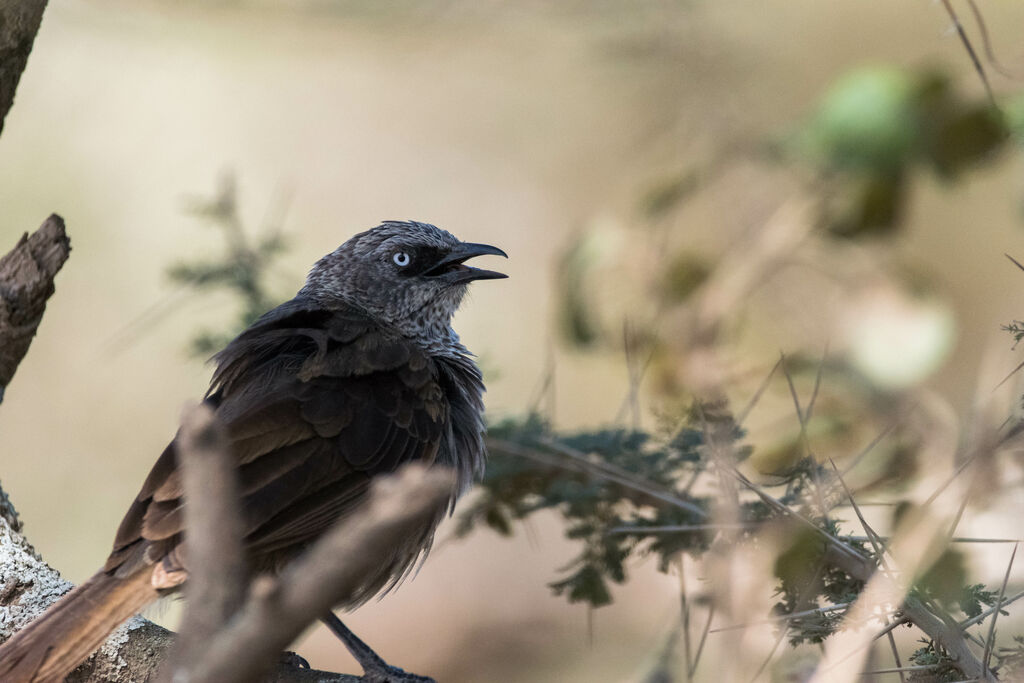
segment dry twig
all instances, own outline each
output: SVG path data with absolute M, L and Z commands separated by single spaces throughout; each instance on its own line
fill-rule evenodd
M 383 560 L 383 556 L 422 525 L 450 495 L 455 481 L 452 473 L 443 468 L 409 464 L 393 476 L 375 481 L 363 511 L 343 521 L 323 537 L 277 579 L 261 578 L 254 582 L 249 599 L 225 628 L 199 651 L 189 653 L 183 660 L 184 666 L 174 672 L 174 681 L 229 683 L 255 680 L 272 663 L 277 654 L 307 626 L 338 604 L 357 593 L 365 576 Z
M 232 468 L 225 430 L 209 407 L 203 404 L 186 409 L 183 415 L 178 442 L 178 453 L 187 503 L 184 508 L 186 527 L 190 531 L 185 543 L 185 554 L 189 575 L 186 591 L 188 600 L 169 670 L 186 665 L 188 654 L 202 648 L 227 622 L 244 602 L 249 578 L 242 547 L 243 527 L 239 512 L 239 499 L 236 475 Z

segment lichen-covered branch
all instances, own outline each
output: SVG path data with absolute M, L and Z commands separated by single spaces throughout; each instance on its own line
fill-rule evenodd
M 41 614 L 60 597 L 72 588 L 72 584 L 41 559 L 23 535 L 14 530 L 5 518 L 0 517 L 0 642 L 4 641 Z M 99 651 L 67 678 L 67 683 L 128 683 L 156 679 L 174 640 L 174 633 L 141 617 L 134 617 L 113 633 Z M 273 670 L 260 679 L 269 683 L 361 683 L 361 677 L 302 668 L 295 660 L 282 659 Z

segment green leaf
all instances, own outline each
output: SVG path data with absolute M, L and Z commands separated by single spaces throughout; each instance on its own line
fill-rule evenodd
M 947 549 L 927 570 L 920 578 L 917 583 L 917 587 L 932 597 L 947 605 L 956 603 L 961 599 L 967 579 L 967 572 L 965 559 L 962 553 L 954 549 Z
M 823 158 L 829 166 L 842 169 L 894 170 L 902 166 L 917 141 L 913 78 L 902 70 L 889 67 L 871 67 L 856 70 L 842 77 L 826 94 L 815 117 L 806 132 L 809 149 L 816 156 Z
M 570 602 L 587 602 L 596 608 L 612 603 L 611 596 L 606 583 L 600 571 L 594 565 L 586 564 L 576 572 L 564 580 L 548 584 L 557 595 L 566 595 Z

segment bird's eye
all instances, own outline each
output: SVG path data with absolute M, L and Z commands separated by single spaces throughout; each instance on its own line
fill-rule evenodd
M 408 253 L 404 252 L 396 252 L 393 256 L 393 262 L 400 267 L 404 267 L 409 265 L 411 259 Z

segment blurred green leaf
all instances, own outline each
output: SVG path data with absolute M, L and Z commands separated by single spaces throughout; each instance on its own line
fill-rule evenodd
M 598 327 L 593 318 L 593 310 L 587 295 L 586 276 L 590 266 L 584 242 L 582 238 L 569 248 L 563 257 L 561 266 L 558 270 L 561 295 L 559 302 L 558 318 L 563 337 L 576 347 L 589 347 L 594 345 L 599 337 Z
M 592 565 L 586 564 L 566 579 L 549 584 L 556 595 L 566 595 L 570 602 L 587 602 L 595 607 L 603 606 L 611 603 L 611 596 L 603 576 L 599 569 Z
M 965 559 L 962 553 L 954 549 L 946 549 L 918 580 L 917 587 L 933 598 L 946 605 L 957 604 L 962 596 L 963 588 L 967 584 L 968 576 Z
M 916 142 L 915 109 L 913 100 L 914 86 L 912 78 L 904 71 L 890 67 L 871 67 L 856 70 L 844 76 L 827 92 L 807 132 L 807 140 L 814 155 L 823 157 L 828 165 L 842 169 L 857 169 L 874 171 L 899 169 Z
M 856 174 L 845 174 L 838 179 L 834 195 L 827 205 L 824 218 L 826 228 L 831 234 L 846 238 L 855 238 L 892 234 L 900 225 L 906 200 L 906 190 L 905 173 L 892 169 L 886 172 L 867 172 Z
M 774 567 L 775 576 L 781 581 L 784 592 L 803 595 L 805 601 L 819 593 L 818 589 L 811 590 L 821 583 L 820 568 L 825 549 L 824 544 L 820 536 L 809 529 L 801 529 L 795 533 L 788 548 L 777 557 Z M 794 605 L 798 610 L 802 605 Z
M 667 266 L 663 279 L 663 295 L 669 303 L 680 303 L 684 301 L 705 282 L 712 270 L 706 260 L 695 254 L 688 252 L 680 252 L 673 257 Z
M 673 209 L 682 201 L 694 193 L 700 186 L 698 172 L 691 170 L 684 173 L 663 180 L 652 187 L 641 199 L 641 210 L 650 218 L 658 218 Z
M 929 71 L 919 75 L 915 98 L 921 136 L 918 147 L 921 157 L 942 177 L 953 178 L 961 171 L 983 160 L 1000 149 L 1009 138 L 1010 132 L 1003 114 L 987 101 L 969 101 L 954 91 L 947 76 L 938 71 Z
M 961 609 L 967 617 L 971 618 L 976 617 L 982 613 L 986 607 L 990 607 L 996 604 L 999 598 L 995 591 L 989 591 L 984 589 L 984 584 L 973 584 L 961 588 L 957 600 Z M 1000 610 L 1000 614 L 1008 614 L 1004 610 Z

